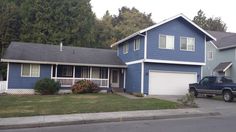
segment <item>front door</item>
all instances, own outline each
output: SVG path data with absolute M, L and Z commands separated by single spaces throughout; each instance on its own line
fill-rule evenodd
M 111 87 L 119 87 L 119 70 L 117 69 L 112 69 L 111 72 Z

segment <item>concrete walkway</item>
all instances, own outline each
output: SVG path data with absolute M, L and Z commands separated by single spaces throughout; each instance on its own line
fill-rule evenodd
M 56 126 L 61 125 L 80 124 L 94 123 L 107 122 L 118 122 L 122 121 L 143 120 L 159 119 L 176 118 L 194 117 L 199 116 L 212 116 L 219 115 L 219 113 L 210 112 L 206 112 L 199 109 L 170 109 L 168 110 L 154 110 L 134 111 L 116 112 L 94 113 L 77 114 L 59 115 L 42 116 L 24 117 L 4 118 L 0 118 L 0 129 L 4 129 L 23 128 L 35 127 Z

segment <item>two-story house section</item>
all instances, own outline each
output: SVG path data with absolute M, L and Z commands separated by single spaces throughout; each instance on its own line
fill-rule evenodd
M 202 66 L 205 65 L 206 57 L 205 58 L 206 52 L 205 46 L 207 41 L 215 40 L 215 38 L 207 32 L 192 22 L 192 21 L 182 14 L 178 15 L 170 18 L 163 21 L 152 26 L 137 32 L 111 45 L 111 47 L 117 46 L 117 55 L 126 63 L 127 67 L 125 82 L 125 87 L 127 92 L 134 92 L 141 93 L 149 95 L 182 95 L 186 93 L 188 88 L 188 84 L 196 82 L 201 79 L 202 73 Z
M 206 76 L 212 75 L 221 76 L 225 76 L 230 77 L 235 83 L 236 81 L 236 33 L 224 32 L 212 31 L 208 31 L 208 33 L 209 33 L 217 39 L 217 41 L 211 41 L 207 43 L 206 47 L 207 51 L 207 55 L 206 64 L 203 68 L 203 75 Z

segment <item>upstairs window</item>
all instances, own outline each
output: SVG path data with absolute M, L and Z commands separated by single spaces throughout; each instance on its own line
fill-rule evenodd
M 195 51 L 195 38 L 187 37 L 180 37 L 180 49 L 186 51 Z
M 207 56 L 208 58 L 208 60 L 213 60 L 213 51 L 209 51 Z
M 159 48 L 164 49 L 174 49 L 174 36 L 168 35 L 160 35 L 159 38 Z
M 129 47 L 128 43 L 127 43 L 123 45 L 123 54 L 127 54 L 129 49 Z
M 21 71 L 21 76 L 24 77 L 39 77 L 40 75 L 40 65 L 38 64 L 22 64 Z
M 140 48 L 140 39 L 135 39 L 134 42 L 134 51 L 141 49 Z

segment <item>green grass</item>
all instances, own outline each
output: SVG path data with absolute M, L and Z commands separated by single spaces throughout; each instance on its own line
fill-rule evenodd
M 174 102 L 165 101 L 157 99 L 148 98 L 134 99 L 129 99 L 118 95 L 112 94 L 88 94 L 76 95 L 71 94 L 67 95 L 49 95 L 45 96 L 37 95 L 21 95 L 15 96 L 17 95 L 12 95 L 0 96 L 0 117 L 13 117 L 24 116 L 47 115 L 63 114 L 80 113 L 84 113 L 105 112 L 120 111 L 143 110 L 147 110 L 168 109 L 172 109 L 179 108 L 178 104 Z

